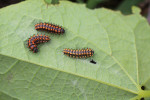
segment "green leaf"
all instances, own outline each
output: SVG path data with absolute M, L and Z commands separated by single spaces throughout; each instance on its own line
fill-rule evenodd
M 86 4 L 87 8 L 93 9 L 96 8 L 97 5 L 102 2 L 107 1 L 105 0 L 88 0 L 87 2 L 87 6 Z
M 84 3 L 84 0 L 75 0 L 79 3 Z
M 59 0 L 44 0 L 46 4 L 58 4 L 59 2 Z
M 19 100 L 17 99 L 16 99 L 4 93 L 0 92 L 0 100 Z
M 52 2 L 52 0 L 46 0 L 44 1 L 48 4 L 51 4 Z
M 135 6 L 132 7 L 132 12 L 136 14 L 137 13 L 138 15 L 141 11 L 141 9 Z
M 150 52 L 150 28 L 145 18 L 141 17 L 138 13 L 126 16 L 124 16 L 119 12 L 115 12 L 104 8 L 92 10 L 86 8 L 84 4 L 78 4 L 65 1 L 60 1 L 60 4 L 54 5 L 47 5 L 44 0 L 28 0 L 21 3 L 0 9 L 0 81 L 0 91 L 7 94 L 8 96 L 23 100 L 85 100 L 124 100 L 146 98 L 150 98 L 150 72 Z M 62 52 L 64 48 L 82 49 L 87 47 L 93 49 L 95 53 L 93 57 L 86 59 L 76 59 L 65 56 Z M 26 44 L 29 37 L 36 33 L 49 35 L 51 38 L 50 42 L 38 45 L 39 49 L 39 53 L 34 53 L 30 51 Z M 51 22 L 65 27 L 65 35 L 57 35 L 43 31 L 37 31 L 34 29 L 34 25 L 40 22 Z M 96 64 L 89 63 L 91 59 L 97 62 Z M 145 86 L 145 90 L 141 90 L 141 86 Z
M 123 0 L 123 2 L 119 5 L 120 6 L 116 9 L 119 10 L 124 14 L 131 14 L 133 12 L 131 10 L 132 6 L 138 6 L 139 3 L 143 1 L 144 0 Z

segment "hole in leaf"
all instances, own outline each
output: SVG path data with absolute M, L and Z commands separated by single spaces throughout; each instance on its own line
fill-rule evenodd
M 93 59 L 89 62 L 95 64 L 96 64 L 96 60 L 95 62 Z
M 144 98 L 139 99 L 142 100 L 144 100 Z
M 145 90 L 145 86 L 141 86 L 141 89 L 144 90 Z

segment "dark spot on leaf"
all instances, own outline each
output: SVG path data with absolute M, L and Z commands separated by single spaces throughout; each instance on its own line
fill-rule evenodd
M 145 86 L 141 86 L 141 89 L 144 90 L 145 90 Z
M 95 62 L 93 59 L 89 62 L 95 64 L 96 64 L 96 60 Z

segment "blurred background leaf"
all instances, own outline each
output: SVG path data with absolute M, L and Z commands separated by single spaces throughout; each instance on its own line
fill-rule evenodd
M 70 1 L 78 3 L 85 3 L 87 7 L 91 9 L 103 7 L 115 10 L 119 10 L 124 14 L 131 14 L 131 7 L 134 6 L 138 6 L 141 4 L 139 3 L 150 1 L 148 0 L 59 0 L 62 1 Z M 0 0 L 0 8 L 3 7 L 8 6 L 6 5 L 14 4 L 25 0 Z M 50 3 L 55 4 L 56 4 L 60 1 L 58 0 L 46 0 L 44 1 L 48 4 L 52 4 Z
M 117 8 L 117 10 L 119 10 L 124 14 L 131 14 L 131 7 L 134 6 L 138 6 L 139 3 L 143 1 L 144 0 L 124 0 Z

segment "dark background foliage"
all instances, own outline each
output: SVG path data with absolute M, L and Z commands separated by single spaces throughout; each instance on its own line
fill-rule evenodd
M 70 1 L 78 3 L 85 3 L 87 7 L 87 8 L 92 9 L 104 7 L 107 8 L 114 10 L 118 10 L 122 12 L 124 14 L 131 14 L 131 8 L 133 5 L 137 6 L 141 8 L 141 14 L 146 17 L 147 17 L 148 20 L 149 19 L 148 16 L 149 18 L 150 13 L 149 15 L 150 11 L 150 0 L 68 0 Z M 18 3 L 22 1 L 25 1 L 23 0 L 0 0 L 0 8 L 13 4 Z M 56 2 L 59 0 L 53 0 L 51 1 L 56 1 Z

